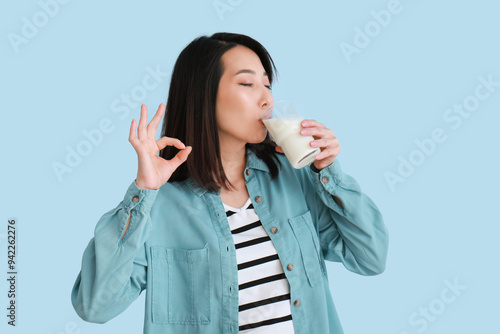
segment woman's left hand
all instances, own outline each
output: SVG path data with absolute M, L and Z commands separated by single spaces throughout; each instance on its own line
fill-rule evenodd
M 303 120 L 301 124 L 303 128 L 301 131 L 301 135 L 307 136 L 312 135 L 315 140 L 310 142 L 310 147 L 318 147 L 322 150 L 316 157 L 314 164 L 315 167 L 320 170 L 332 164 L 340 152 L 339 140 L 334 134 L 333 130 L 326 128 L 325 125 L 314 120 Z M 283 153 L 282 147 L 278 146 L 276 148 L 277 152 Z

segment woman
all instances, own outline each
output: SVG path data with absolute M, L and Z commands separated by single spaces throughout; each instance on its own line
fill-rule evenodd
M 384 270 L 388 244 L 388 237 L 381 213 L 352 177 L 344 173 L 336 159 L 340 149 L 334 132 L 315 120 L 303 120 L 301 134 L 315 137 L 310 145 L 322 149 L 316 161 L 309 167 L 297 170 L 291 167 L 279 147 L 273 143 L 260 119 L 261 113 L 273 103 L 271 88 L 275 71 L 274 63 L 264 47 L 248 36 L 224 32 L 195 39 L 181 52 L 173 71 L 161 138 L 155 142 L 156 129 L 166 109 L 162 103 L 148 125 L 147 108 L 143 105 L 136 135 L 136 120 L 132 121 L 129 139 L 138 156 L 138 173 L 119 205 L 102 216 L 95 229 L 95 234 L 84 252 L 82 266 L 72 292 L 72 302 L 79 316 L 86 321 L 103 323 L 122 313 L 146 288 L 145 333 L 343 333 L 331 296 L 324 260 L 342 262 L 347 269 L 362 275 L 376 275 Z

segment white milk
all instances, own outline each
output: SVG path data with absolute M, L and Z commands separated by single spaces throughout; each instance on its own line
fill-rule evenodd
M 277 118 L 273 119 L 263 120 L 264 123 L 269 132 L 277 144 L 282 147 L 286 156 L 294 168 L 299 169 L 307 166 L 311 163 L 315 161 L 315 156 L 320 153 L 320 149 L 311 147 L 309 143 L 315 139 L 311 136 L 304 136 L 300 134 L 302 118 Z

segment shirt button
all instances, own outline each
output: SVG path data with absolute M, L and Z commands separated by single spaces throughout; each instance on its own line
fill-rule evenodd
M 326 176 L 324 176 L 323 175 L 322 180 L 323 183 L 327 183 L 329 180 L 330 179 Z
M 273 234 L 277 233 L 278 229 L 277 227 L 273 227 L 272 226 L 271 231 Z
M 256 202 L 259 203 L 262 201 L 262 197 L 260 196 L 256 196 L 255 199 Z
M 135 195 L 132 199 L 132 203 L 133 202 L 135 203 L 139 201 L 139 196 L 136 195 L 136 197 Z
M 287 267 L 288 270 L 291 271 L 293 270 L 293 264 L 288 264 Z
M 246 175 L 249 176 L 250 176 L 251 172 L 248 168 L 246 171 Z
M 300 300 L 295 300 L 294 302 L 294 306 L 298 307 L 298 305 L 299 307 L 301 303 Z

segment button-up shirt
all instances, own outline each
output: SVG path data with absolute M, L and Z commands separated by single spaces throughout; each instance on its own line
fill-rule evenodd
M 87 322 L 105 323 L 125 310 L 145 288 L 146 294 L 144 333 L 214 334 L 238 333 L 238 274 L 235 247 L 220 194 L 208 191 L 191 178 L 180 182 L 168 182 L 157 190 L 141 190 L 133 180 L 118 206 L 104 214 L 97 223 L 94 234 L 83 254 L 82 267 L 72 290 L 72 303 L 79 316 Z M 297 334 L 324 333 L 343 333 L 330 292 L 325 260 L 340 262 L 350 271 L 363 275 L 375 275 L 384 271 L 388 247 L 388 234 L 381 214 L 374 202 L 363 192 L 355 179 L 342 171 L 338 159 L 320 171 L 313 168 L 293 169 L 283 155 L 278 154 L 281 164 L 279 175 L 273 179 L 266 164 L 251 151 L 247 150 L 245 182 L 256 212 L 273 243 L 283 265 L 293 265 L 293 270 L 284 270 L 290 285 L 291 307 L 294 328 Z

